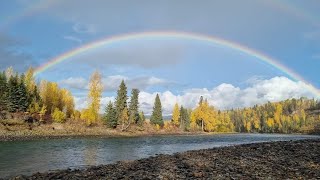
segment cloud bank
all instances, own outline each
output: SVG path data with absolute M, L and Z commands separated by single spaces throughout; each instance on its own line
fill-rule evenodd
M 140 90 L 145 90 L 149 87 L 159 86 L 160 87 L 165 87 L 174 86 L 178 84 L 175 82 L 160 78 L 159 78 L 152 76 L 141 76 L 130 78 L 125 76 L 119 75 L 114 75 L 112 76 L 108 76 L 102 79 L 103 86 L 103 90 L 106 92 L 112 92 L 117 90 L 122 80 L 124 80 L 128 88 L 131 89 L 136 88 Z M 89 85 L 88 87 L 89 80 L 86 79 L 81 77 L 70 77 L 70 78 L 59 81 L 59 84 L 65 87 L 74 89 L 83 90 L 88 90 Z
M 209 103 L 217 108 L 222 110 L 234 108 L 248 107 L 257 104 L 262 104 L 268 102 L 268 101 L 273 102 L 279 101 L 291 98 L 296 98 L 305 97 L 312 98 L 313 94 L 307 90 L 307 85 L 302 82 L 296 82 L 284 77 L 275 77 L 267 80 L 259 80 L 247 87 L 242 89 L 240 87 L 236 87 L 231 84 L 222 84 L 209 90 L 208 88 L 198 89 L 186 89 L 183 94 L 175 95 L 171 91 L 159 92 L 155 92 L 151 93 L 143 91 L 140 94 L 139 98 L 140 106 L 140 110 L 144 111 L 147 114 L 151 114 L 155 96 L 159 93 L 162 104 L 164 115 L 170 115 L 173 107 L 176 102 L 188 108 L 193 108 L 197 105 L 200 95 L 208 99 Z M 86 97 L 76 97 L 76 107 L 80 109 L 87 106 Z M 104 107 L 109 100 L 113 101 L 115 97 L 102 97 L 102 107 Z

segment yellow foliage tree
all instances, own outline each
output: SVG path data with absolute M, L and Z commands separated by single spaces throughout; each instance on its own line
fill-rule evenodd
M 129 119 L 128 111 L 129 110 L 125 107 L 121 114 L 120 120 L 122 121 L 122 131 L 123 131 L 128 128 L 131 122 Z
M 29 93 L 33 93 L 34 92 L 36 87 L 36 83 L 34 77 L 34 70 L 31 66 L 26 72 L 24 81 L 26 85 L 27 90 Z
M 191 121 L 190 123 L 191 129 L 195 130 L 200 126 L 202 131 L 215 131 L 217 128 L 217 121 L 216 119 L 217 113 L 214 109 L 213 107 L 210 107 L 207 101 L 207 100 L 203 101 L 200 101 L 199 105 L 195 109 L 191 114 Z
M 180 111 L 178 103 L 176 103 L 173 110 L 172 117 L 172 121 L 174 125 L 178 127 L 180 124 Z
M 43 120 L 43 116 L 46 114 L 47 110 L 46 105 L 43 105 L 39 113 L 40 117 L 40 122 L 44 121 Z
M 87 126 L 88 125 L 90 125 L 94 123 L 99 119 L 100 101 L 102 93 L 103 87 L 101 80 L 101 74 L 97 71 L 95 71 L 92 75 L 90 79 L 89 88 L 88 101 L 89 99 L 89 106 L 87 110 L 87 111 L 84 112 L 84 117 L 86 117 Z
M 274 119 L 272 118 L 268 118 L 267 123 L 268 128 L 273 128 L 274 124 Z
M 61 111 L 57 108 L 56 107 L 51 115 L 54 121 L 54 122 L 61 123 L 65 122 L 66 118 L 66 117 L 65 113 Z
M 281 117 L 282 115 L 282 105 L 279 103 L 277 103 L 276 106 L 276 110 L 274 114 L 274 123 L 277 131 L 281 131 L 279 130 L 282 129 Z
M 61 90 L 62 100 L 61 98 L 63 105 L 63 109 L 62 109 L 63 111 L 66 115 L 66 117 L 71 117 L 71 116 L 73 113 L 75 107 L 74 100 L 73 96 L 72 96 L 71 92 L 65 89 L 63 89 Z

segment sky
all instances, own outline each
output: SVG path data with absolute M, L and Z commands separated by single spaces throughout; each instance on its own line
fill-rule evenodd
M 249 48 L 275 59 L 284 66 L 302 77 L 305 81 L 294 79 L 280 69 L 262 61 L 258 58 L 241 52 L 226 46 L 183 38 L 161 37 L 138 38 L 126 41 L 121 41 L 85 51 L 58 64 L 37 75 L 37 80 L 45 79 L 58 82 L 60 86 L 71 90 L 75 98 L 76 106 L 79 110 L 87 106 L 88 80 L 93 71 L 98 70 L 102 73 L 104 87 L 102 107 L 109 101 L 113 101 L 121 80 L 125 80 L 130 92 L 132 88 L 140 88 L 140 109 L 150 114 L 156 93 L 160 93 L 164 114 L 170 114 L 175 103 L 191 108 L 195 107 L 200 96 L 204 96 L 211 104 L 220 109 L 246 107 L 271 101 L 278 101 L 290 98 L 306 97 L 311 98 L 316 96 L 306 88 L 308 83 L 320 89 L 319 71 L 320 63 L 320 2 L 316 0 L 281 0 L 245 0 L 241 1 L 227 0 L 204 0 L 200 1 L 188 0 L 164 0 L 160 1 L 140 0 L 112 0 L 108 1 L 92 0 L 13 0 L 0 2 L 0 70 L 12 66 L 19 72 L 24 72 L 29 66 L 38 67 L 59 56 L 74 49 L 99 40 L 131 33 L 158 32 L 170 31 L 184 33 L 192 33 L 204 36 L 217 37 Z

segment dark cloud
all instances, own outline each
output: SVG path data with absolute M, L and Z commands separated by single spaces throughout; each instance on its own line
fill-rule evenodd
M 4 33 L 0 33 L 0 70 L 4 70 L 8 67 L 12 66 L 16 71 L 21 72 L 25 71 L 29 66 L 35 66 L 37 65 L 30 54 L 25 53 L 18 51 L 19 47 L 23 46 L 25 42 L 13 38 Z

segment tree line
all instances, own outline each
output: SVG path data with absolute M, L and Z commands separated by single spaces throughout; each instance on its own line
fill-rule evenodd
M 103 91 L 103 86 L 100 73 L 96 71 L 91 75 L 89 83 L 88 99 L 88 107 L 79 111 L 75 109 L 74 99 L 70 91 L 59 87 L 57 83 L 44 80 L 37 82 L 34 77 L 34 68 L 29 68 L 24 74 L 17 74 L 11 67 L 0 73 L 0 118 L 4 119 L 7 114 L 16 114 L 23 113 L 33 117 L 41 122 L 47 123 L 51 121 L 62 123 L 69 119 L 76 119 L 81 120 L 89 126 L 102 122 L 110 128 L 117 128 L 123 131 L 127 130 L 131 125 L 140 126 L 144 126 L 146 119 L 144 112 L 139 110 L 139 89 L 133 88 L 129 98 L 127 87 L 124 80 L 121 81 L 114 102 L 109 102 L 104 108 L 104 114 L 100 115 L 101 100 Z M 290 133 L 312 131 L 320 126 L 320 103 L 314 99 L 308 99 L 304 98 L 296 99 L 291 99 L 279 102 L 272 102 L 247 108 L 241 108 L 221 111 L 208 103 L 208 101 L 201 96 L 198 104 L 195 108 L 185 108 L 177 103 L 173 107 L 171 120 L 167 121 L 163 120 L 161 100 L 158 93 L 155 98 L 151 116 L 149 122 L 158 129 L 162 128 L 166 129 L 186 131 L 225 132 L 271 133 Z
M 3 119 L 8 118 L 7 116 L 16 114 L 21 115 L 18 117 L 23 117 L 24 114 L 44 122 L 46 120 L 52 120 L 59 122 L 63 122 L 74 115 L 74 100 L 71 92 L 65 89 L 60 88 L 57 83 L 43 80 L 39 83 L 37 83 L 34 77 L 34 70 L 31 66 L 25 73 L 20 74 L 14 71 L 13 67 L 10 67 L 0 73 L 0 118 Z
M 289 133 L 306 132 L 319 131 L 320 127 L 320 103 L 314 99 L 308 99 L 304 98 L 296 99 L 290 99 L 279 102 L 268 102 L 268 103 L 247 108 L 241 108 L 222 111 L 218 110 L 213 106 L 210 106 L 207 100 L 200 97 L 198 105 L 196 108 L 187 110 L 185 115 L 180 112 L 177 103 L 174 107 L 172 115 L 172 124 L 182 127 L 184 130 L 214 132 L 235 132 L 258 133 Z M 187 122 L 191 122 L 189 125 L 185 126 Z M 182 121 L 182 119 L 187 119 L 187 121 Z M 184 123 L 183 127 L 180 125 Z
M 119 127 L 123 131 L 127 129 L 132 125 L 144 126 L 143 125 L 146 119 L 143 111 L 139 111 L 139 89 L 133 88 L 131 91 L 131 95 L 129 100 L 127 87 L 123 79 L 122 80 L 117 91 L 117 95 L 115 101 L 113 102 L 110 101 L 105 107 L 105 111 L 101 119 L 102 119 L 107 126 L 114 129 Z M 87 109 L 83 109 L 81 113 L 81 119 L 87 119 L 87 125 L 91 125 L 99 120 L 100 104 L 100 100 L 102 95 L 103 87 L 101 79 L 101 74 L 96 70 L 92 75 L 90 79 L 88 96 L 89 104 Z M 160 126 L 164 126 L 163 125 L 162 109 L 160 99 L 158 94 L 155 99 L 155 103 L 152 115 L 150 119 L 151 124 Z

